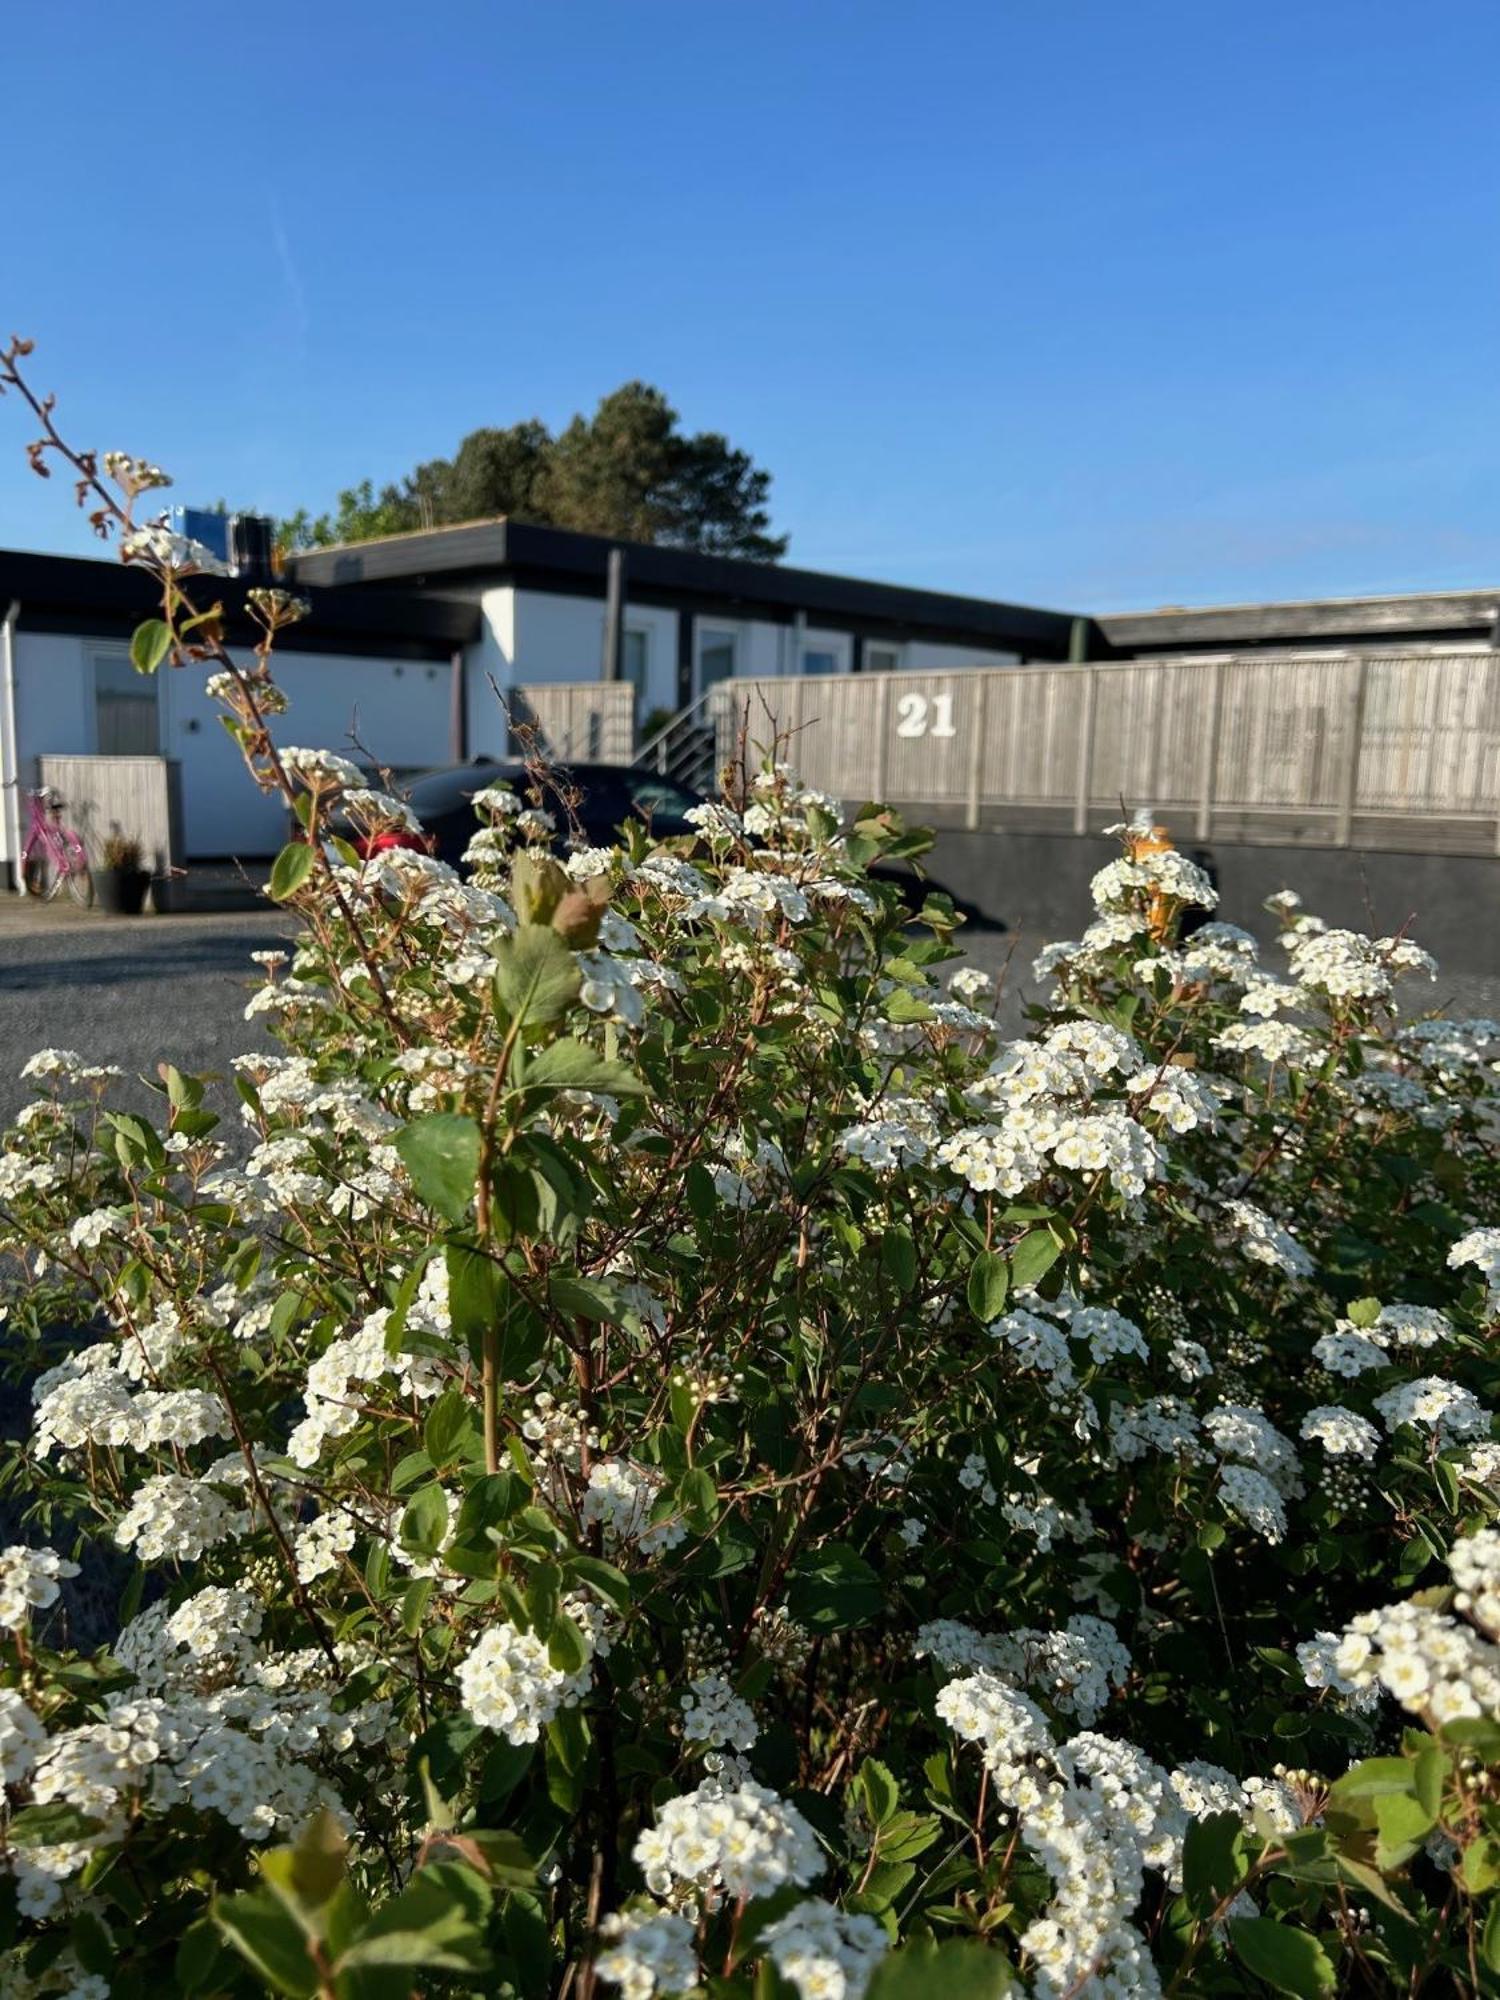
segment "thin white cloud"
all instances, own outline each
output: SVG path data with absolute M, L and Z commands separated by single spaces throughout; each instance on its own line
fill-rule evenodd
M 270 228 L 272 242 L 282 273 L 298 339 L 304 339 L 309 332 L 310 322 L 306 296 L 277 199 L 273 194 L 270 201 Z

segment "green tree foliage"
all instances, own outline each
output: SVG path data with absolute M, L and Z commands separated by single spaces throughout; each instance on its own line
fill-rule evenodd
M 340 493 L 336 509 L 314 517 L 305 508 L 280 524 L 280 540 L 290 548 L 322 547 L 497 515 L 630 540 L 764 561 L 784 556 L 789 538 L 770 533 L 770 475 L 719 432 L 683 433 L 678 413 L 660 390 L 635 380 L 604 397 L 591 417 L 578 415 L 555 437 L 539 419 L 469 432 L 452 459 L 433 459 L 378 491 L 369 479 Z

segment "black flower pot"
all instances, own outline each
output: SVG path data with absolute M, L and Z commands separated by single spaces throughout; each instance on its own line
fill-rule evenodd
M 94 872 L 99 903 L 107 912 L 118 915 L 135 916 L 141 914 L 150 880 L 149 873 L 144 869 L 102 868 Z

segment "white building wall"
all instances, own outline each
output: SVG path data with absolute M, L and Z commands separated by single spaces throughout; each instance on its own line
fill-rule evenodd
M 480 599 L 482 623 L 479 638 L 465 649 L 465 693 L 467 737 L 470 754 L 503 757 L 507 752 L 508 732 L 504 713 L 493 688 L 508 689 L 521 677 L 516 673 L 517 639 L 517 591 L 508 584 L 484 590 Z
M 509 749 L 506 718 L 489 683 L 490 675 L 501 689 L 532 683 L 590 682 L 599 679 L 602 664 L 605 610 L 601 600 L 512 588 L 508 585 L 485 592 L 480 601 L 485 629 L 467 655 L 469 741 L 470 753 L 504 757 Z M 654 708 L 675 709 L 678 615 L 674 610 L 626 603 L 626 629 L 647 635 L 647 671 L 640 720 Z
M 399 770 L 444 763 L 449 757 L 449 669 L 447 663 L 277 651 L 276 675 L 292 706 L 278 732 L 278 739 L 361 757 L 365 752 Z M 180 761 L 186 858 L 216 855 L 261 856 L 276 851 L 285 837 L 286 817 L 281 803 L 259 794 L 244 769 L 240 751 L 218 722 L 219 708 L 205 694 L 203 668 L 163 669 L 157 678 L 161 754 Z M 34 783 L 35 759 L 42 754 L 98 754 L 93 662 L 99 654 L 129 655 L 124 640 L 27 633 L 23 624 L 16 634 L 16 708 L 19 767 L 23 783 Z M 350 734 L 356 734 L 364 750 L 355 751 Z

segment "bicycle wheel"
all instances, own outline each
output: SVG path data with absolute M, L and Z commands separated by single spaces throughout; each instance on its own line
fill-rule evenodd
M 76 904 L 85 908 L 92 906 L 95 893 L 93 879 L 86 861 L 79 857 L 71 857 L 72 863 L 66 879 L 69 892 Z
M 26 894 L 38 900 L 51 900 L 61 885 L 61 877 L 50 852 L 45 849 L 36 849 L 22 857 L 22 880 Z

